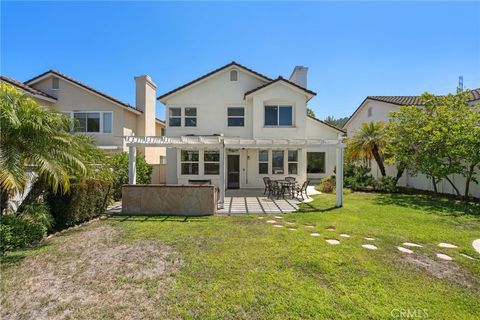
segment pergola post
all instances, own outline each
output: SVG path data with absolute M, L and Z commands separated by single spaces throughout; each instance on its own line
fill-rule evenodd
M 343 144 L 339 144 L 336 148 L 336 182 L 336 207 L 342 207 L 343 205 L 343 178 L 344 172 L 343 168 L 344 158 L 343 160 L 344 154 L 344 148 Z
M 220 208 L 223 208 L 224 204 L 225 192 L 225 149 L 223 145 L 220 148 L 220 152 L 219 154 L 220 158 L 220 162 L 219 164 L 220 168 L 219 177 L 220 181 L 219 188 L 219 198 Z
M 129 184 L 136 184 L 136 147 L 134 146 L 129 146 Z

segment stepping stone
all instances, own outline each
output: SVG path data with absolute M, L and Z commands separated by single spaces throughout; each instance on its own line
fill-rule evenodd
M 264 219 L 264 217 L 257 217 L 257 219 Z
M 421 247 L 423 246 L 415 243 L 408 242 L 404 242 L 403 244 L 404 246 L 415 247 Z
M 306 228 L 313 228 L 315 227 L 311 225 L 307 225 L 307 226 L 304 227 Z
M 274 218 L 281 219 L 283 219 L 283 217 L 279 216 L 274 216 Z
M 335 231 L 335 227 L 331 226 L 328 226 L 326 229 L 326 230 L 331 231 Z
M 295 225 L 295 223 L 291 222 L 286 222 L 287 225 Z
M 267 220 L 266 223 L 276 223 L 276 221 L 274 220 Z
M 274 224 L 273 227 L 278 228 L 283 228 L 283 226 L 281 225 Z
M 438 246 L 444 248 L 458 248 L 458 246 L 454 245 L 455 244 L 445 243 L 439 243 Z
M 473 248 L 480 254 L 480 239 L 477 239 L 473 241 L 472 244 Z
M 320 236 L 320 234 L 318 233 L 312 233 L 309 235 L 316 237 Z
M 397 249 L 402 252 L 411 254 L 412 252 L 413 254 L 413 251 L 409 249 L 399 246 L 398 245 Z
M 437 253 L 436 256 L 440 259 L 444 260 L 449 261 L 453 260 L 453 258 L 445 254 L 441 253 Z
M 476 259 L 468 255 L 461 253 L 460 254 L 460 255 L 471 260 L 475 260 Z
M 362 247 L 370 250 L 376 250 L 378 249 L 375 245 L 369 244 L 363 244 Z
M 288 230 L 294 231 L 298 231 L 297 230 L 296 228 L 288 228 Z
M 340 233 L 340 237 L 349 238 L 350 238 L 350 235 L 342 233 L 341 235 Z
M 363 239 L 370 241 L 375 241 L 375 238 L 367 237 L 366 237 Z
M 340 241 L 335 239 L 325 239 L 325 241 L 331 245 L 336 245 L 340 244 Z

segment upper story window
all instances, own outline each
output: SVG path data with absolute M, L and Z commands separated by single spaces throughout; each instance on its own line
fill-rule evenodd
M 228 126 L 231 127 L 244 127 L 245 123 L 245 111 L 243 107 L 229 107 L 227 110 L 227 116 Z
M 367 113 L 368 113 L 368 117 L 371 117 L 372 115 L 372 107 L 369 107 Z
M 197 109 L 195 108 L 185 108 L 185 127 L 196 127 L 197 125 Z
M 59 89 L 59 78 L 52 78 L 52 89 L 57 90 Z
M 73 112 L 74 126 L 74 131 L 82 133 L 112 133 L 113 127 L 113 116 L 112 112 Z
M 236 70 L 231 70 L 230 73 L 230 81 L 233 81 L 234 82 L 238 80 L 238 71 Z
M 265 107 L 265 115 L 264 120 L 265 118 L 264 126 L 293 126 L 293 110 L 292 106 L 286 105 L 270 105 Z
M 181 108 L 169 108 L 169 126 L 172 127 L 180 127 L 181 125 Z

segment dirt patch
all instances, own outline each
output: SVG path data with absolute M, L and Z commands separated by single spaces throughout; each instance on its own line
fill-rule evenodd
M 183 264 L 173 248 L 154 241 L 144 241 L 132 243 L 120 243 L 120 231 L 102 222 L 97 222 L 75 232 L 52 238 L 53 248 L 45 253 L 27 258 L 17 266 L 11 269 L 3 280 L 0 319 L 23 319 L 104 318 L 127 319 L 152 318 L 161 316 L 159 306 L 163 298 L 171 287 L 174 274 Z
M 460 286 L 469 287 L 480 288 L 480 279 L 476 276 L 464 270 L 452 261 L 443 261 L 435 260 L 426 255 L 404 255 L 400 258 L 405 262 L 424 269 L 427 273 L 437 278 L 448 280 Z

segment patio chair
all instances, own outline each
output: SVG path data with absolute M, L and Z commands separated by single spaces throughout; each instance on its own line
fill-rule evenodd
M 264 192 L 264 196 L 268 191 L 269 189 L 269 185 L 270 179 L 269 177 L 263 177 L 263 181 L 265 186 Z
M 291 195 L 293 198 L 294 194 L 294 191 L 296 183 L 296 179 L 297 178 L 289 176 L 291 177 L 285 177 L 285 180 L 290 183 L 288 184 L 290 185 L 286 186 L 288 191 Z
M 306 180 L 301 186 L 299 185 L 295 186 L 295 192 L 298 199 L 298 195 L 300 195 L 302 199 L 302 200 L 306 200 L 305 199 L 303 195 L 304 193 L 306 197 L 308 200 L 307 188 L 310 182 L 310 180 Z
M 277 196 L 277 198 L 281 195 L 282 191 L 282 186 L 276 181 L 268 180 L 268 193 L 267 197 L 270 197 L 270 195 Z

